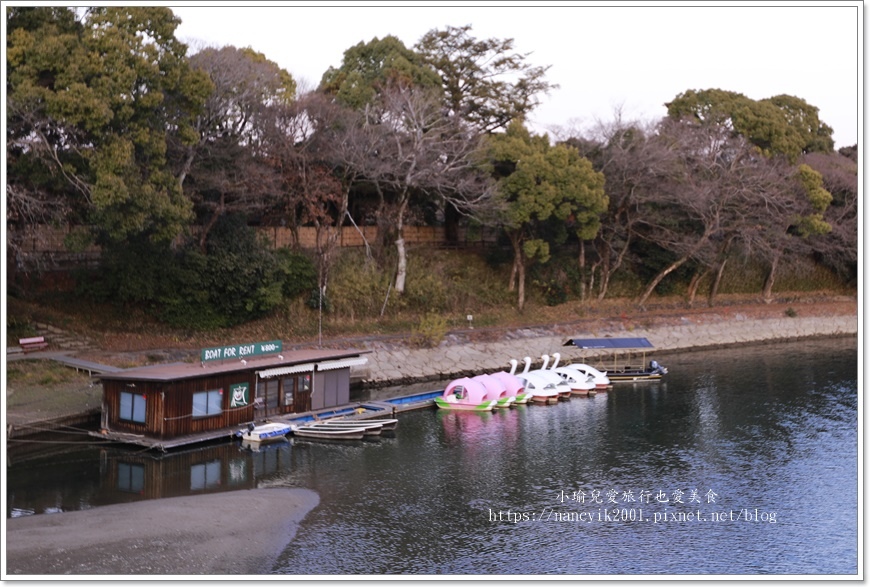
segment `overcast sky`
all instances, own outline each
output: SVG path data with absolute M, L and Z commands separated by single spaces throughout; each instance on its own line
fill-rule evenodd
M 628 118 L 659 119 L 667 113 L 664 104 L 685 90 L 716 88 L 737 92 L 756 100 L 783 94 L 796 96 L 819 108 L 821 119 L 833 128 L 837 148 L 857 143 L 863 116 L 863 8 L 860 1 L 810 4 L 793 2 L 769 7 L 748 3 L 672 7 L 599 2 L 593 6 L 578 2 L 540 6 L 503 3 L 478 8 L 461 3 L 442 3 L 437 7 L 334 6 L 327 3 L 271 3 L 266 6 L 237 6 L 217 4 L 184 7 L 168 4 L 182 21 L 175 35 L 195 48 L 205 45 L 251 47 L 290 72 L 298 80 L 315 87 L 328 67 L 340 67 L 344 51 L 355 44 L 390 35 L 400 38 L 410 49 L 428 30 L 471 24 L 474 38 L 514 39 L 517 52 L 530 53 L 529 64 L 550 66 L 546 80 L 559 85 L 532 114 L 530 122 L 539 133 L 554 127 L 583 127 L 599 119 L 612 121 L 616 107 Z

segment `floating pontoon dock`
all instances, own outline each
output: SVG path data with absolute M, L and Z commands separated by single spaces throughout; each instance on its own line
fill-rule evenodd
M 328 420 L 334 418 L 341 418 L 345 420 L 361 420 L 391 418 L 399 413 L 434 407 L 434 398 L 441 395 L 442 391 L 431 391 L 383 400 L 359 402 L 311 412 L 270 417 L 268 421 L 297 425 Z M 193 444 L 202 443 L 235 437 L 240 427 L 235 427 L 181 436 L 169 439 L 161 439 L 113 431 L 101 432 L 97 431 L 89 433 L 92 437 L 164 451 Z

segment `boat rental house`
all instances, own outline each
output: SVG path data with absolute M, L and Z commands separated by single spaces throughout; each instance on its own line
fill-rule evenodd
M 300 350 L 284 352 L 280 341 L 202 349 L 201 360 L 195 363 L 174 363 L 133 368 L 99 375 L 103 388 L 100 436 L 154 447 L 168 448 L 225 436 L 245 423 L 261 421 L 286 414 L 301 413 L 349 403 L 351 367 L 365 365 L 367 351 L 349 350 Z

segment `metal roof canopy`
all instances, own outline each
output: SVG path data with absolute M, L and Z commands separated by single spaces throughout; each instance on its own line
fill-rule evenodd
M 602 339 L 570 339 L 565 342 L 563 346 L 575 346 L 582 349 L 609 349 L 613 350 L 646 349 L 655 348 L 647 338 L 604 338 Z
M 283 375 L 299 373 L 309 371 L 313 371 L 316 363 L 304 363 L 290 366 L 263 370 L 255 372 L 261 378 L 268 378 Z
M 338 360 L 327 361 L 316 363 L 306 363 L 257 371 L 257 375 L 261 378 L 269 378 L 282 375 L 299 373 L 307 371 L 314 371 L 315 367 L 319 371 L 323 371 L 362 365 L 367 363 L 366 357 L 355 357 Z

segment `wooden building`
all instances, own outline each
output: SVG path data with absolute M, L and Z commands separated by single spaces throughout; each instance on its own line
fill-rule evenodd
M 103 386 L 101 434 L 111 436 L 125 435 L 163 440 L 188 436 L 219 437 L 212 433 L 286 414 L 300 413 L 349 403 L 350 368 L 365 363 L 364 351 L 344 350 L 305 350 L 282 352 L 267 356 L 248 355 L 244 357 L 215 361 L 209 350 L 203 351 L 203 361 L 195 363 L 176 363 L 135 368 L 99 375 Z

